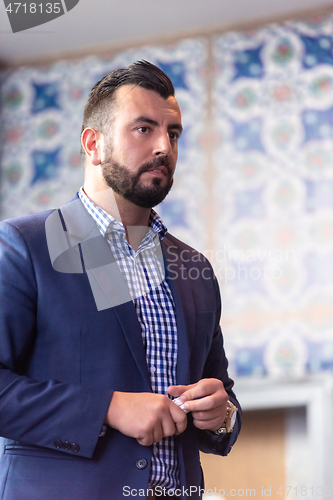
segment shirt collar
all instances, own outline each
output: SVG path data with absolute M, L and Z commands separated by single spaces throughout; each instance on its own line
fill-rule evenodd
M 103 237 L 105 237 L 107 231 L 109 232 L 112 230 L 120 232 L 125 236 L 125 230 L 124 225 L 120 221 L 113 217 L 92 201 L 86 194 L 82 187 L 81 187 L 78 194 L 85 208 L 95 221 Z M 154 234 L 159 234 L 160 240 L 164 238 L 167 233 L 167 228 L 157 213 L 152 208 L 150 215 L 149 222 L 149 226 Z

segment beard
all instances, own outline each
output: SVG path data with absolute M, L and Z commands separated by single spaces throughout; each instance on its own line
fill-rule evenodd
M 150 161 L 140 165 L 137 173 L 133 174 L 126 167 L 111 159 L 111 154 L 107 154 L 107 159 L 101 162 L 103 177 L 109 187 L 120 196 L 130 201 L 136 205 L 143 208 L 151 208 L 161 203 L 169 192 L 173 184 L 173 178 L 171 168 L 167 157 L 163 156 L 159 156 Z M 164 178 L 156 177 L 152 177 L 152 182 L 150 186 L 145 186 L 140 183 L 140 178 L 143 173 L 154 169 L 163 165 L 167 171 L 165 185 L 161 185 Z

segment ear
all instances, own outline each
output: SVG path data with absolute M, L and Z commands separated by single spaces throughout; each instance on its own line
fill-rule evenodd
M 90 163 L 94 166 L 99 166 L 101 162 L 102 158 L 104 141 L 103 140 L 103 134 L 100 132 L 92 128 L 86 128 L 83 132 L 81 138 L 81 142 L 84 149 L 87 155 L 90 160 Z

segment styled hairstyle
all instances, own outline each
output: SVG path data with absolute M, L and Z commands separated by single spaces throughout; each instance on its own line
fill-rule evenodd
M 83 121 L 81 135 L 86 127 L 91 127 L 103 133 L 107 133 L 109 125 L 111 121 L 111 104 L 115 99 L 114 95 L 116 90 L 123 85 L 134 85 L 148 90 L 152 90 L 156 92 L 165 99 L 174 95 L 174 87 L 169 77 L 159 68 L 153 64 L 143 59 L 123 68 L 114 70 L 107 74 L 93 86 L 88 98 L 84 111 Z M 83 147 L 81 147 L 81 155 L 84 159 L 85 155 Z

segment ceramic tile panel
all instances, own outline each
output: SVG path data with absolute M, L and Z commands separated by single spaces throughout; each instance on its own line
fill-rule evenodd
M 202 39 L 187 39 L 177 43 L 161 46 L 148 46 L 102 56 L 87 57 L 74 61 L 60 61 L 46 66 L 24 67 L 2 74 L 1 94 L 2 98 L 2 111 L 1 118 L 3 142 L 1 169 L 2 173 L 1 196 L 1 220 L 60 206 L 70 200 L 83 182 L 83 172 L 80 156 L 80 134 L 84 106 L 91 87 L 105 74 L 113 69 L 125 66 L 139 59 L 146 59 L 160 66 L 172 78 L 176 91 L 176 96 L 181 107 L 184 131 L 180 144 L 179 160 L 175 184 L 169 196 L 158 209 L 171 232 L 196 247 L 204 246 L 206 236 L 202 209 L 206 197 L 202 174 L 202 167 L 205 161 L 204 152 L 201 142 L 203 124 L 202 120 L 206 107 L 206 88 L 207 42 Z
M 234 374 L 252 376 L 263 375 L 297 377 L 305 374 L 333 368 L 333 350 L 333 163 L 333 16 L 326 16 L 306 21 L 269 25 L 256 31 L 232 32 L 214 38 L 214 120 L 217 138 L 214 155 L 214 165 L 217 179 L 215 193 L 216 204 L 215 265 L 223 293 L 225 315 L 222 323 Z

